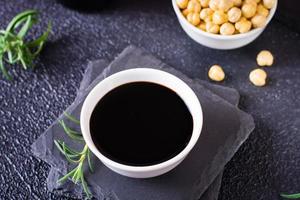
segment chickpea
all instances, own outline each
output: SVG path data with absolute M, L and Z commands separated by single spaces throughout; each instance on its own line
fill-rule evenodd
M 208 22 L 212 22 L 212 15 L 208 15 L 210 16 L 208 16 L 203 20 L 207 23 Z
M 273 8 L 273 7 L 275 4 L 275 0 L 263 0 L 263 3 L 265 7 L 269 9 Z
M 262 4 L 259 4 L 257 7 L 257 14 L 267 17 L 269 14 L 269 10 L 265 8 Z
M 242 13 L 240 9 L 236 7 L 234 7 L 230 9 L 227 14 L 228 16 L 228 20 L 233 23 L 237 22 L 241 17 Z
M 248 21 L 248 19 L 242 16 L 239 21 Z
M 214 12 L 212 9 L 208 8 L 205 8 L 201 10 L 200 13 L 200 17 L 202 20 L 206 20 L 204 19 L 207 18 L 207 17 L 212 15 Z
M 187 7 L 189 0 L 176 0 L 176 2 L 179 8 L 184 9 Z
M 220 34 L 223 35 L 230 35 L 234 34 L 235 30 L 235 29 L 234 25 L 228 22 L 227 22 L 223 24 L 222 24 L 220 28 Z
M 234 34 L 239 34 L 240 33 L 236 28 Z
M 239 7 L 242 5 L 242 0 L 233 0 L 233 2 L 234 6 Z
M 245 3 L 242 7 L 242 13 L 244 17 L 249 18 L 253 17 L 255 15 L 256 11 L 256 6 L 257 8 L 256 4 L 252 3 Z
M 260 66 L 271 66 L 273 64 L 274 60 L 274 58 L 271 52 L 267 50 L 262 50 L 257 56 L 256 61 L 257 59 L 257 64 Z
M 210 0 L 209 5 L 209 6 L 212 10 L 217 11 L 218 9 L 218 5 L 220 0 Z
M 252 3 L 256 4 L 260 1 L 258 0 L 245 0 L 244 3 Z
M 234 6 L 234 4 L 233 0 L 219 0 L 218 7 L 219 10 L 226 12 L 232 7 Z
M 249 77 L 250 81 L 256 86 L 264 86 L 266 84 L 267 74 L 264 70 L 260 69 L 255 69 L 250 72 Z
M 191 24 L 196 26 L 197 25 L 200 23 L 200 18 L 199 13 L 190 13 L 187 15 L 187 19 Z
M 249 31 L 250 31 L 252 25 L 250 21 L 242 18 L 242 19 L 235 24 L 235 28 L 241 33 L 245 33 Z
M 212 23 L 214 22 L 209 21 L 207 22 L 206 23 L 206 30 L 207 32 L 217 34 L 218 33 L 220 28 L 219 25 Z
M 207 8 L 209 5 L 209 1 L 211 0 L 199 0 L 202 7 Z
M 200 22 L 200 25 L 199 23 L 198 28 L 204 31 L 206 31 L 206 23 L 204 22 Z
M 188 12 L 190 12 L 199 13 L 201 9 L 201 6 L 199 2 L 197 1 L 192 1 L 194 0 L 190 1 L 189 0 L 187 7 Z
M 182 13 L 186 18 L 189 13 L 187 9 L 184 9 L 182 12 Z
M 217 10 L 219 11 L 216 11 L 213 13 L 212 20 L 214 24 L 220 25 L 228 21 L 227 13 L 226 15 L 223 11 Z
M 219 81 L 217 82 L 224 80 L 225 76 L 225 74 L 221 66 L 217 65 L 212 65 L 214 66 L 211 66 L 208 72 L 208 75 L 210 79 L 214 81 Z
M 257 28 L 265 26 L 266 22 L 266 20 L 267 20 L 265 16 L 257 14 L 257 15 L 254 16 L 251 20 L 252 24 L 254 28 Z

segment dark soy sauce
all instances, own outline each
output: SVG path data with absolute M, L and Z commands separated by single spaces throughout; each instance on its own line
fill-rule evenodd
M 192 117 L 187 107 L 181 98 L 172 90 L 163 86 L 154 83 L 146 82 L 134 82 L 119 86 L 108 93 L 98 102 L 90 118 L 90 128 L 92 139 L 99 151 L 107 157 L 117 162 L 128 165 L 137 166 L 146 166 L 160 163 L 169 159 L 175 156 L 185 148 L 191 138 L 193 127 L 193 122 Z

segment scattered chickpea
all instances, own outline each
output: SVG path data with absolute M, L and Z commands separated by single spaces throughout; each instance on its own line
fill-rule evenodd
M 223 24 L 222 24 L 220 28 L 220 34 L 223 35 L 230 35 L 234 34 L 235 30 L 235 29 L 234 25 L 228 22 L 227 22 Z
M 250 81 L 256 86 L 264 86 L 266 84 L 267 74 L 263 69 L 255 69 L 250 72 L 249 77 Z
M 273 7 L 275 4 L 275 0 L 263 0 L 263 3 L 265 7 L 269 9 L 273 8 Z
M 251 28 L 252 25 L 250 21 L 242 18 L 241 20 L 236 23 L 235 22 L 235 27 L 240 33 L 244 33 L 248 32 Z
M 209 5 L 210 0 L 199 0 L 202 7 L 207 8 Z
M 257 14 L 257 15 L 254 16 L 251 20 L 252 24 L 254 28 L 257 28 L 265 26 L 266 22 L 266 20 L 267 20 L 265 16 Z
M 257 8 L 256 4 L 250 3 L 245 3 L 242 7 L 242 13 L 244 17 L 249 18 L 253 17 L 255 15 L 256 11 L 256 6 Z
M 232 7 L 234 6 L 234 4 L 233 0 L 219 0 L 218 7 L 219 10 L 226 12 Z
M 234 7 L 230 9 L 227 14 L 228 16 L 228 21 L 232 22 L 233 23 L 237 22 L 241 17 L 242 13 L 240 9 L 236 7 Z
M 176 2 L 179 8 L 184 9 L 187 7 L 189 0 L 176 0 Z
M 209 16 L 210 16 L 215 12 L 211 9 L 209 8 L 205 8 L 201 10 L 200 13 L 200 17 L 203 21 L 204 20 Z
M 219 25 L 212 23 L 214 22 L 209 21 L 207 22 L 206 23 L 206 30 L 207 32 L 217 34 L 218 33 L 220 28 Z
M 187 16 L 187 20 L 192 24 L 196 26 L 197 25 L 200 23 L 200 18 L 199 13 L 189 13 Z
M 273 64 L 274 60 L 274 58 L 271 52 L 267 50 L 262 50 L 257 56 L 256 61 L 257 59 L 257 64 L 260 66 L 271 66 Z
M 228 18 L 227 13 L 226 15 L 223 11 L 217 10 L 219 11 L 216 11 L 213 13 L 212 20 L 214 24 L 220 25 L 228 21 Z
M 189 1 L 187 7 L 188 12 L 190 12 L 199 13 L 201 9 L 201 6 L 199 2 L 197 1 Z
M 208 75 L 210 79 L 214 81 L 219 81 L 217 82 L 224 80 L 225 76 L 225 74 L 221 66 L 217 65 L 212 65 L 214 66 L 211 66 L 208 72 Z
M 258 14 L 262 15 L 266 17 L 269 15 L 269 10 L 266 8 L 261 4 L 260 3 L 257 7 L 257 14 Z

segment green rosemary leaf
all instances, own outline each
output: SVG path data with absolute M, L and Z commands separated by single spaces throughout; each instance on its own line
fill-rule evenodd
M 28 16 L 26 16 L 19 20 L 14 26 L 10 32 L 11 33 L 15 34 L 19 32 L 21 32 L 19 31 L 23 28 L 18 28 L 23 24 L 25 24 L 27 21 L 29 16 L 30 16 L 31 16 L 32 20 L 31 18 L 32 25 L 37 22 L 37 20 L 36 15 L 30 15 Z M 22 39 L 21 37 L 18 38 Z M 25 25 L 21 26 L 23 27 Z
M 51 22 L 49 22 L 48 25 L 47 30 L 39 37 L 35 40 L 29 43 L 28 42 L 28 47 L 31 48 L 36 48 L 37 46 L 37 49 L 33 54 L 34 57 L 38 55 L 42 49 L 44 45 L 44 44 L 48 37 L 52 28 Z
M 37 11 L 33 10 L 29 10 L 25 11 L 15 16 L 12 20 L 8 25 L 6 29 L 7 34 L 8 32 L 12 32 L 15 28 L 16 27 L 25 20 L 26 20 L 27 17 L 31 15 L 36 15 L 37 13 Z
M 9 50 L 8 52 L 7 50 L 8 60 L 7 62 L 11 63 L 9 64 L 14 64 L 17 60 L 18 59 L 16 54 L 13 53 L 15 52 L 13 52 Z
M 67 129 L 69 133 L 70 131 L 72 134 L 76 134 L 81 136 L 81 132 L 80 134 L 79 132 L 68 127 L 63 120 L 59 120 L 60 125 L 64 128 L 65 132 Z
M 93 166 L 91 160 L 91 153 L 89 149 L 87 150 L 88 152 L 87 153 L 88 165 L 91 172 L 94 172 Z
M 81 175 L 81 183 L 83 187 L 83 189 L 88 199 L 92 198 L 91 197 L 91 193 L 90 190 L 89 190 L 86 182 L 83 175 L 82 177 Z
M 70 155 L 74 155 L 78 156 L 81 155 L 81 152 L 79 152 L 69 147 L 64 143 L 65 148 L 67 153 Z
M 13 56 L 11 51 L 9 51 L 7 52 L 8 56 L 8 59 L 11 64 L 13 61 Z
M 54 143 L 58 149 L 62 154 L 66 154 L 65 153 L 62 146 L 62 142 L 58 140 L 54 140 Z
M 5 65 L 4 67 L 3 62 L 2 55 L 0 55 L 0 69 L 4 76 L 9 80 L 13 79 L 10 77 L 12 76 L 10 76 L 5 68 Z
M 71 163 L 76 163 L 80 162 L 80 157 L 79 155 L 69 154 L 67 151 L 69 150 L 65 149 L 69 147 L 66 147 L 65 143 L 63 143 L 63 146 L 62 146 L 65 153 L 64 154 L 67 160 Z
M 66 157 L 68 161 L 72 163 L 76 163 L 80 161 L 79 160 L 80 154 L 77 153 L 69 147 L 63 142 L 62 141 L 54 140 L 54 142 L 57 147 L 62 154 Z M 75 160 L 76 159 L 78 160 Z
M 24 57 L 23 52 L 19 46 L 18 49 L 18 53 L 19 57 L 18 55 L 20 61 L 22 65 L 25 70 L 27 69 L 27 65 L 25 60 Z
M 295 193 L 297 194 L 281 194 L 282 197 L 289 199 L 299 199 L 300 197 L 300 193 Z
M 72 160 L 72 163 L 78 163 L 79 161 L 79 157 L 78 159 L 79 156 L 78 155 L 66 154 L 66 156 Z M 75 161 L 75 159 L 76 159 L 76 160 Z
M 23 51 L 25 55 L 25 59 L 27 64 L 28 65 L 32 67 L 33 67 L 33 61 L 35 56 L 31 53 L 30 49 L 25 45 L 23 46 L 22 47 Z
M 22 38 L 23 38 L 28 31 L 31 27 L 33 24 L 32 17 L 33 16 L 29 15 L 26 20 L 26 21 L 23 26 L 20 30 L 17 35 L 17 37 Z
M 67 155 L 68 157 L 74 161 L 72 162 L 76 163 L 80 160 L 78 158 L 79 156 L 78 155 L 68 154 Z M 75 160 L 73 159 L 77 158 L 77 160 Z
M 72 179 L 75 184 L 77 184 L 80 178 L 81 163 L 79 163 L 79 165 L 74 169 L 76 169 L 74 175 L 73 173 Z
M 69 128 L 70 127 L 67 127 L 63 120 L 59 120 L 60 125 L 61 125 L 66 133 L 70 138 L 75 139 L 73 140 L 83 141 L 83 139 L 82 135 L 78 132 Z
M 80 124 L 80 121 L 66 112 L 64 112 L 64 114 L 66 117 L 68 119 L 73 122 L 77 124 Z
M 63 183 L 64 182 L 70 177 L 72 177 L 75 172 L 76 172 L 77 168 L 75 168 L 58 180 L 59 183 Z

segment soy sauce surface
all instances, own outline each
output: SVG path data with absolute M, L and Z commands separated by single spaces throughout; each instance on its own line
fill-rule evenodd
M 157 164 L 167 160 L 175 156 L 185 148 L 191 138 L 193 127 L 192 117 L 187 107 L 181 98 L 172 90 L 163 86 L 154 83 L 146 82 L 135 82 L 122 85 L 114 89 L 105 95 L 97 104 L 91 116 L 90 123 L 90 127 L 92 139 L 99 151 L 107 157 L 119 163 L 135 166 L 143 166 Z

